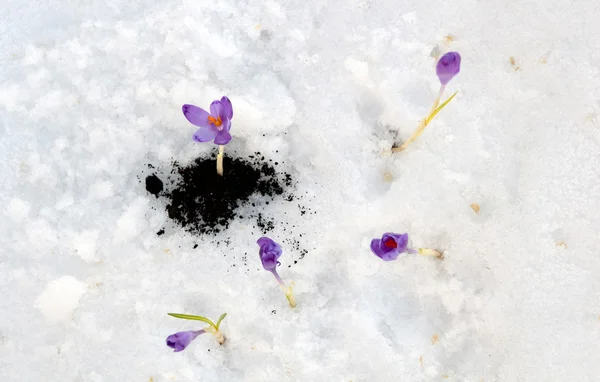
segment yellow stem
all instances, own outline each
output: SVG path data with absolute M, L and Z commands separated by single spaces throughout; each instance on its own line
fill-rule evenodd
M 218 330 L 211 326 L 206 328 L 205 329 L 206 332 L 210 333 L 216 338 L 220 345 L 222 345 L 225 341 L 226 340 L 222 333 Z
M 443 103 L 440 106 L 439 103 L 445 86 L 442 86 L 439 93 L 432 106 L 428 114 L 417 126 L 417 127 L 411 136 L 399 147 L 392 149 L 392 152 L 398 152 L 402 151 L 408 147 L 424 130 L 431 121 L 454 97 L 458 93 L 456 92 Z
M 225 146 L 223 145 L 219 145 L 219 152 L 217 156 L 217 171 L 218 175 L 222 176 L 223 174 L 223 162 L 224 150 Z
M 289 304 L 292 308 L 296 307 L 295 297 L 294 296 L 292 292 L 292 286 L 288 287 L 287 288 L 281 285 L 280 286 L 280 287 L 284 293 L 289 303 Z
M 418 251 L 420 255 L 438 258 L 442 258 L 442 253 L 434 249 L 424 248 L 419 248 Z

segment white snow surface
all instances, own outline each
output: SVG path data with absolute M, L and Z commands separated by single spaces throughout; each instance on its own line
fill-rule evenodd
M 5 381 L 597 381 L 600 374 L 600 259 L 597 249 L 600 224 L 599 9 L 596 1 L 419 1 L 231 0 L 211 1 L 119 0 L 109 1 L 3 0 L 0 9 L 0 214 L 0 374 Z M 273 202 L 264 209 L 279 223 L 269 237 L 282 242 L 285 222 L 295 225 L 309 254 L 290 268 L 296 249 L 285 247 L 280 274 L 285 281 L 294 280 L 297 309 L 291 309 L 270 274 L 261 269 L 255 240 L 262 235 L 249 220 L 239 220 L 215 239 L 232 241 L 230 247 L 214 245 L 214 239 L 199 239 L 174 228 L 161 237 L 155 233 L 168 223 L 163 202 L 148 194 L 139 179 L 147 163 L 167 164 L 173 159 L 186 163 L 216 147 L 192 142 L 193 128 L 180 113 L 184 102 L 206 107 L 226 94 L 234 106 L 233 139 L 225 153 L 244 157 L 257 150 L 282 164 L 297 180 L 296 192 L 316 214 L 299 217 L 291 203 Z M 388 154 L 396 133 L 406 139 L 429 108 L 439 89 L 432 52 L 460 51 L 463 71 L 449 83 L 447 94 L 459 90 L 458 95 L 405 152 Z M 410 255 L 387 263 L 370 253 L 369 241 L 387 231 L 410 233 L 411 245 L 444 249 L 445 261 Z M 166 316 L 166 312 L 201 314 L 214 319 L 227 312 L 222 328 L 228 342 L 220 347 L 210 335 L 199 336 L 183 353 L 173 353 L 164 339 L 176 331 L 201 329 L 202 325 Z M 239 266 L 246 252 L 249 267 Z M 479 215 L 468 206 L 479 203 Z

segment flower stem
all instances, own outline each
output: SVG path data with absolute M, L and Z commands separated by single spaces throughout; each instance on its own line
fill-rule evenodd
M 285 285 L 281 278 L 278 274 L 275 268 L 274 270 L 273 268 L 272 272 L 278 283 L 283 287 L 285 287 Z
M 214 333 L 212 333 L 215 337 L 221 346 L 222 345 L 223 345 L 226 339 L 225 338 L 222 333 L 218 330 Z
M 225 340 L 226 340 L 222 333 L 217 329 L 214 327 L 211 326 L 207 328 L 204 330 L 208 333 L 210 333 L 216 338 L 220 345 L 224 344 Z
M 398 152 L 402 151 L 408 147 L 424 130 L 433 117 L 439 112 L 438 107 L 443 93 L 446 85 L 442 85 L 436 98 L 429 112 L 426 117 L 422 119 L 413 133 L 400 147 L 394 148 L 393 147 L 392 152 Z M 449 100 L 444 103 L 443 107 Z
M 292 292 L 292 288 L 291 286 L 286 289 L 284 289 L 284 292 L 287 299 L 289 303 L 290 307 L 295 308 L 296 306 L 295 298 Z
M 275 277 L 281 289 L 284 293 L 289 303 L 289 304 L 292 308 L 296 307 L 296 304 L 295 299 L 292 292 L 292 286 L 288 287 L 287 287 L 278 274 L 275 268 L 272 272 Z
M 219 145 L 219 151 L 217 157 L 217 171 L 218 175 L 223 176 L 223 162 L 224 150 L 225 146 L 223 145 Z
M 419 248 L 418 251 L 420 255 L 438 258 L 442 259 L 441 258 L 444 256 L 440 252 L 434 249 L 426 248 Z

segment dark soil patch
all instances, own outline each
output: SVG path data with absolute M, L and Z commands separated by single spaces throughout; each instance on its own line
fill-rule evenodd
M 154 174 L 149 176 L 145 179 L 146 186 L 146 190 L 150 193 L 154 195 L 158 198 L 159 194 L 164 190 L 163 182 Z
M 294 195 L 290 192 L 284 193 L 292 184 L 291 174 L 278 173 L 270 162 L 257 152 L 248 159 L 224 157 L 224 176 L 219 176 L 216 172 L 216 161 L 214 157 L 197 159 L 187 166 L 181 166 L 178 162 L 173 163 L 173 170 L 167 180 L 167 190 L 163 191 L 163 182 L 154 174 L 146 177 L 146 190 L 157 196 L 165 196 L 169 203 L 166 208 L 170 218 L 189 232 L 195 234 L 213 234 L 227 228 L 232 220 L 238 216 L 235 209 L 247 203 L 252 195 L 261 195 L 266 204 L 280 195 L 285 200 L 294 200 Z M 257 224 L 263 233 L 274 229 L 274 222 L 259 214 L 247 217 L 257 219 Z
M 283 165 L 266 158 L 258 152 L 245 158 L 224 157 L 224 176 L 218 176 L 216 172 L 216 156 L 199 158 L 185 166 L 175 162 L 162 166 L 147 165 L 149 172 L 145 171 L 139 178 L 140 183 L 145 182 L 147 192 L 166 201 L 150 208 L 154 209 L 160 205 L 164 206 L 167 214 L 175 224 L 173 228 L 180 227 L 203 240 L 209 239 L 220 251 L 224 257 L 235 260 L 230 267 L 242 266 L 246 273 L 263 270 L 259 267 L 255 269 L 258 254 L 253 252 L 249 261 L 247 251 L 241 257 L 233 234 L 216 240 L 215 234 L 227 229 L 233 220 L 238 219 L 258 230 L 264 235 L 269 235 L 270 231 L 279 231 L 279 239 L 288 257 L 284 264 L 290 267 L 302 260 L 308 252 L 303 239 L 303 234 L 296 225 L 289 222 L 318 212 L 304 205 L 305 195 L 297 195 L 294 189 L 292 176 L 280 169 Z M 289 219 L 274 219 L 264 207 L 271 203 L 291 203 L 298 208 L 296 212 L 290 211 Z M 159 236 L 170 233 L 172 228 L 168 224 L 155 233 Z M 239 211 L 239 207 L 245 207 L 243 214 Z M 193 242 L 193 249 L 198 248 L 198 244 Z

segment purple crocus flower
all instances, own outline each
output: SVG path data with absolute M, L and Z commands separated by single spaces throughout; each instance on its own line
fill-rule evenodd
M 436 73 L 441 84 L 439 92 L 434 102 L 428 115 L 422 119 L 413 133 L 408 139 L 404 141 L 400 147 L 393 147 L 391 152 L 397 152 L 405 150 L 424 130 L 431 121 L 454 97 L 458 93 L 456 92 L 440 105 L 441 98 L 446 86 L 453 77 L 460 72 L 461 57 L 458 52 L 449 52 L 442 56 L 437 63 L 436 68 Z
M 256 242 L 260 247 L 259 251 L 259 255 L 263 266 L 265 270 L 276 273 L 276 267 L 281 264 L 278 260 L 281 255 L 283 251 L 280 245 L 275 242 L 271 239 L 267 237 L 262 237 Z
M 231 124 L 231 120 L 233 116 L 233 110 L 231 102 L 225 95 L 219 100 L 213 101 L 210 106 L 210 113 L 203 109 L 193 105 L 186 104 L 181 107 L 184 115 L 189 122 L 200 127 L 192 137 L 197 142 L 207 142 L 213 140 L 216 145 L 224 145 L 230 142 L 232 138 L 230 132 Z
M 197 337 L 205 332 L 205 330 L 199 330 L 197 331 L 191 331 L 179 332 L 171 335 L 167 337 L 166 341 L 166 345 L 174 349 L 174 352 L 179 352 L 183 350 Z
M 400 254 L 404 252 L 411 253 L 416 253 L 417 251 L 407 247 L 408 241 L 408 234 L 384 233 L 381 239 L 372 239 L 370 247 L 373 253 L 385 261 L 389 261 L 396 260 Z
M 458 52 L 448 52 L 440 58 L 437 64 L 436 69 L 436 73 L 443 87 L 460 71 L 461 57 Z
M 283 251 L 280 245 L 267 237 L 262 237 L 256 241 L 260 248 L 259 251 L 259 255 L 264 269 L 271 272 L 273 274 L 281 288 L 285 294 L 291 307 L 296 307 L 295 299 L 292 293 L 292 287 L 287 287 L 279 275 L 276 269 L 280 263 L 278 260 Z

